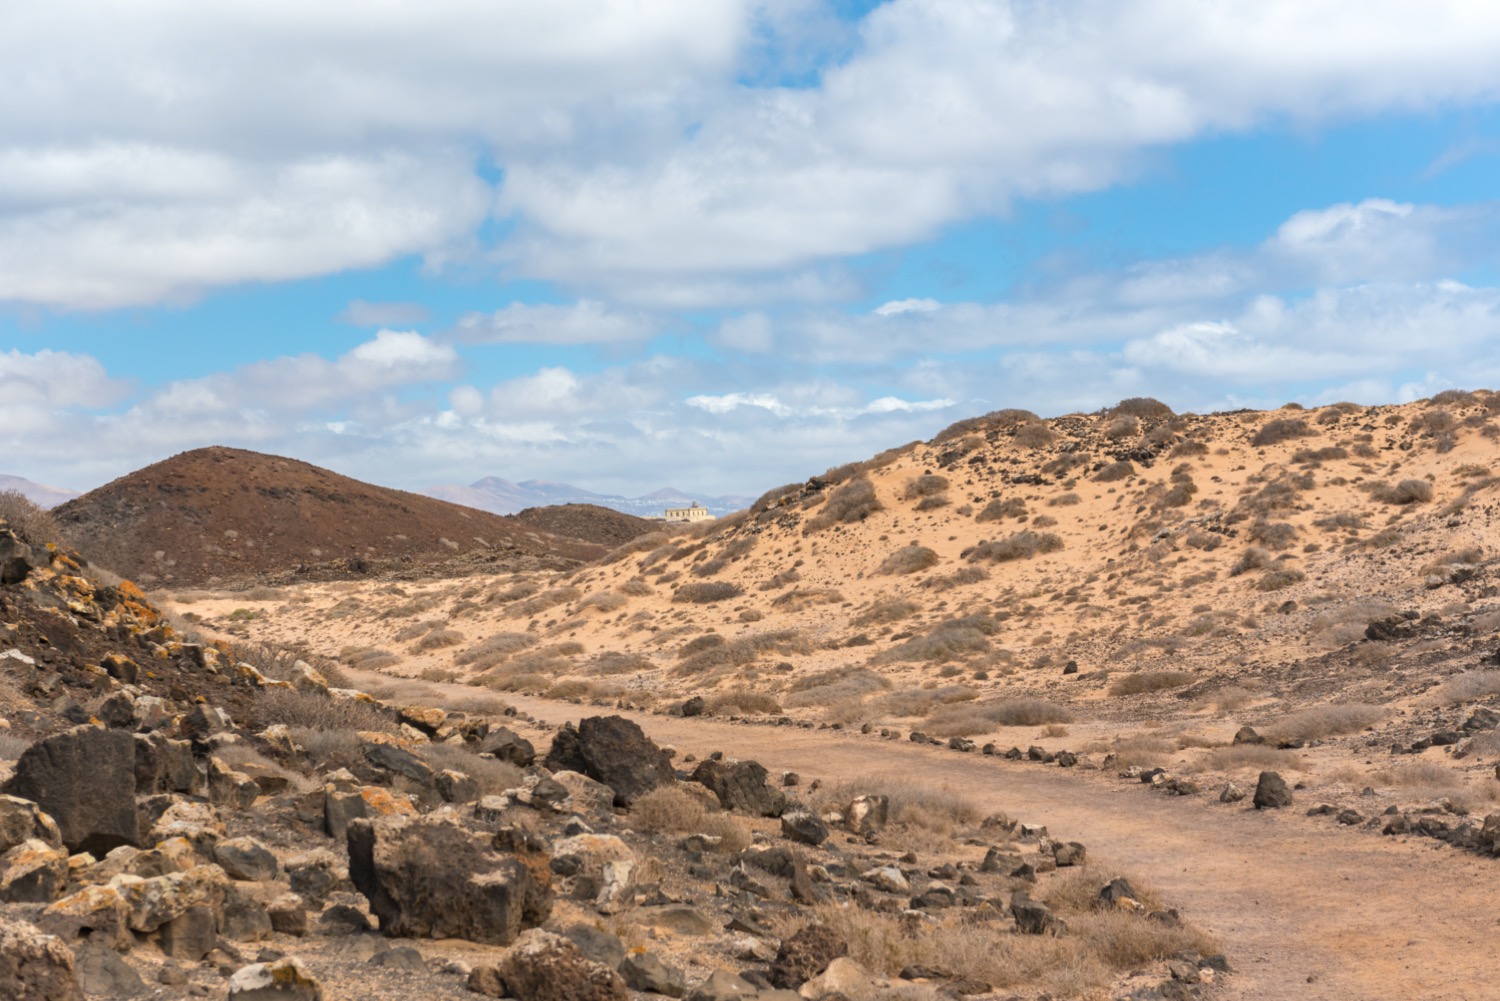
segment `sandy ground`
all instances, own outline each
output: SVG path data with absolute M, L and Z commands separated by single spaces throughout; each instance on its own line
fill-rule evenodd
M 1081 840 L 1096 859 L 1143 877 L 1189 920 L 1218 936 L 1236 971 L 1219 995 L 1228 1001 L 1295 998 L 1316 1001 L 1364 999 L 1472 1001 L 1500 997 L 1489 947 L 1500 911 L 1500 869 L 1497 864 L 1424 839 L 1392 838 L 1340 829 L 1301 814 L 1307 803 L 1276 814 L 1216 802 L 1212 797 L 1162 797 L 1111 775 L 1012 762 L 842 733 L 628 713 L 654 740 L 700 756 L 716 750 L 827 782 L 883 776 L 948 785 L 992 809 L 1048 826 L 1054 835 Z M 507 697 L 517 708 L 553 725 L 609 711 L 526 697 Z M 432 685 L 445 696 L 470 697 L 474 690 L 464 685 Z

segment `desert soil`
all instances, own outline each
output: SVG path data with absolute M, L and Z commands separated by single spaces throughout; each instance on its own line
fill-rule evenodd
M 1226 1001 L 1257 999 L 1477 1001 L 1497 997 L 1490 941 L 1497 921 L 1500 881 L 1494 862 L 1456 851 L 1430 840 L 1358 835 L 1302 815 L 1298 808 L 1274 814 L 1200 797 L 1164 797 L 1105 773 L 1047 768 L 835 731 L 741 725 L 717 720 L 625 712 L 660 743 L 700 756 L 716 750 L 825 782 L 883 777 L 949 786 L 991 809 L 1047 825 L 1054 835 L 1083 841 L 1097 861 L 1143 877 L 1189 920 L 1217 936 L 1235 969 L 1219 995 Z M 614 712 L 543 699 L 506 696 L 516 708 L 552 726 L 588 715 Z M 473 689 L 463 685 L 431 685 L 446 696 L 472 697 Z

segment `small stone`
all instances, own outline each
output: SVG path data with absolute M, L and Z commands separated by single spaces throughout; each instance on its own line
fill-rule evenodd
M 682 998 L 686 992 L 686 982 L 680 971 L 664 962 L 651 952 L 631 952 L 619 965 L 618 969 L 626 984 L 632 990 L 657 994 L 674 998 Z
M 296 958 L 289 957 L 270 963 L 260 963 L 238 969 L 230 978 L 228 992 L 229 1001 L 323 1001 L 323 991 L 321 985 Z

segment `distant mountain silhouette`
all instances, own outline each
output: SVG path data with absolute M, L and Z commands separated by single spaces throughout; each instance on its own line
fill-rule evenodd
M 77 496 L 77 492 L 61 488 L 45 485 L 19 476 L 0 474 L 0 491 L 15 490 L 43 508 L 51 508 Z
M 637 497 L 598 494 L 569 484 L 540 480 L 529 480 L 518 483 L 492 476 L 483 478 L 467 486 L 447 485 L 432 487 L 421 492 L 429 496 L 497 514 L 514 514 L 529 508 L 566 504 L 589 504 L 641 517 L 661 517 L 666 507 L 696 501 L 717 517 L 748 507 L 754 498 L 735 496 L 716 496 L 688 494 L 673 488 L 665 488 Z

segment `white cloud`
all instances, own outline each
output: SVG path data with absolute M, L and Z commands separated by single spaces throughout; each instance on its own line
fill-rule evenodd
M 687 398 L 684 402 L 688 405 L 715 414 L 725 414 L 742 407 L 752 407 L 765 410 L 779 417 L 791 416 L 792 410 L 774 395 L 763 393 L 736 393 L 717 395 L 698 395 Z
M 936 300 L 929 298 L 907 298 L 887 302 L 873 310 L 874 314 L 880 316 L 892 316 L 914 312 L 934 312 L 941 308 L 941 304 Z
M 608 308 L 596 301 L 583 300 L 573 305 L 532 304 L 516 303 L 490 313 L 471 313 L 462 317 L 450 335 L 459 341 L 475 343 L 531 343 L 559 345 L 630 342 L 648 338 L 657 332 L 656 324 L 645 315 L 620 312 Z
M 1004 212 L 1013 198 L 1093 190 L 1131 178 L 1141 156 L 1162 146 L 1292 118 L 1313 129 L 1362 115 L 1491 101 L 1500 95 L 1500 8 L 1461 0 L 1205 4 L 1192 0 L 1013 2 L 1006 0 L 890 0 L 850 29 L 810 0 L 441 0 L 311 4 L 156 0 L 145 8 L 83 0 L 0 7 L 0 295 L 1 300 L 89 310 L 185 298 L 233 282 L 293 280 L 422 254 L 435 263 L 485 258 L 478 236 L 493 212 L 510 224 L 493 258 L 508 274 L 555 279 L 591 295 L 675 308 L 839 299 L 859 284 L 837 260 L 930 237 L 952 222 Z M 482 163 L 503 177 L 496 192 L 475 170 Z

